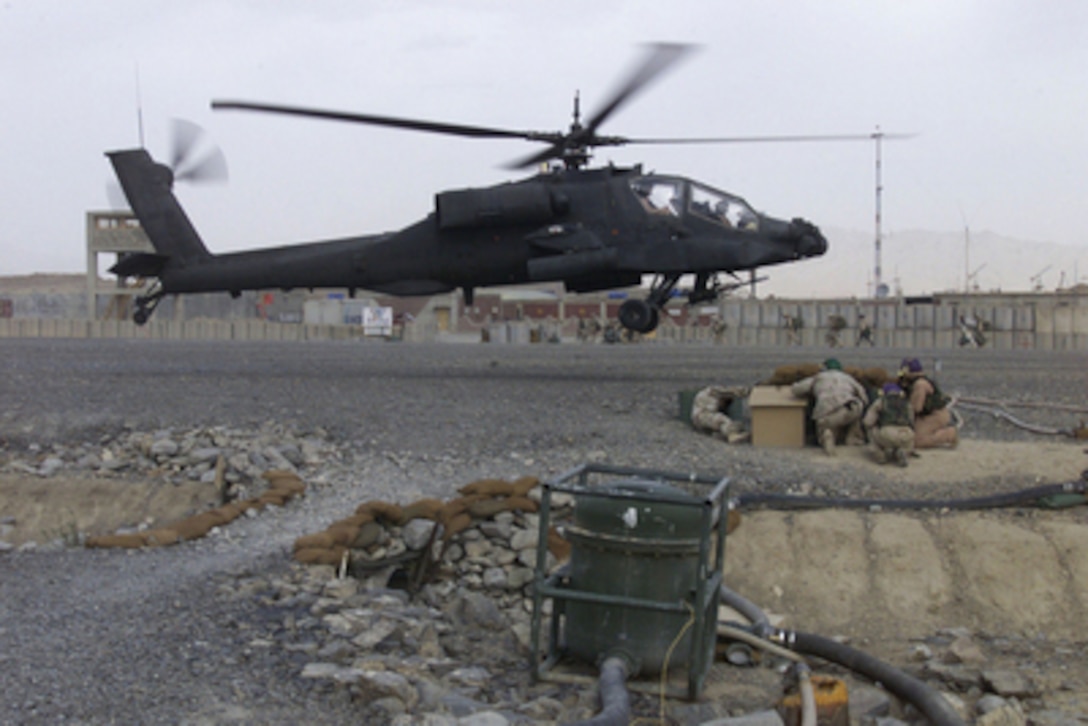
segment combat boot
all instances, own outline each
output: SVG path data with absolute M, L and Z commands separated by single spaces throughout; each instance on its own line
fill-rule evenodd
M 820 442 L 823 449 L 828 456 L 835 456 L 835 432 L 829 428 L 823 430 L 820 435 Z

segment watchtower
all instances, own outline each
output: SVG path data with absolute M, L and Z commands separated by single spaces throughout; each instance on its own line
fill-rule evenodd
M 133 298 L 146 292 L 150 284 L 140 279 L 131 284 L 126 279 L 118 278 L 113 286 L 100 280 L 98 274 L 98 254 L 115 254 L 118 260 L 129 254 L 143 252 L 153 253 L 154 249 L 136 217 L 128 210 L 116 211 L 88 211 L 86 216 L 87 264 L 87 306 L 89 319 L 98 318 L 98 297 L 107 295 L 110 299 L 103 317 L 107 319 L 126 319 L 130 317 Z

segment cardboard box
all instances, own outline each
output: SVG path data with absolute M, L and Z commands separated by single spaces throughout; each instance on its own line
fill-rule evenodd
M 788 386 L 757 386 L 752 388 L 749 398 L 749 406 L 751 417 L 751 438 L 753 446 L 764 447 L 795 448 L 803 447 L 805 443 L 805 417 L 808 403 L 807 399 L 794 397 Z

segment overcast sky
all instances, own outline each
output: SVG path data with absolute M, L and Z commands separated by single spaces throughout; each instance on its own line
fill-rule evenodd
M 84 267 L 84 212 L 108 207 L 106 188 L 111 172 L 104 151 L 140 145 L 139 116 L 146 146 L 160 159 L 168 155 L 170 119 L 180 117 L 202 125 L 227 156 L 231 178 L 227 186 L 179 187 L 179 195 L 213 252 L 397 229 L 428 213 L 439 190 L 497 183 L 518 176 L 500 167 L 541 147 L 524 142 L 475 140 L 281 116 L 209 110 L 211 99 L 252 100 L 524 130 L 566 130 L 576 89 L 588 116 L 651 41 L 689 42 L 701 47 L 609 119 L 600 132 L 632 136 L 695 136 L 913 132 L 915 139 L 883 143 L 883 230 L 893 238 L 897 230 L 982 231 L 1088 249 L 1085 210 L 1088 192 L 1088 3 L 1077 0 L 730 2 L 723 0 L 372 1 L 142 0 L 0 0 L 0 186 L 0 274 L 81 271 Z M 763 212 L 786 218 L 803 216 L 826 228 L 873 230 L 875 202 L 874 143 L 602 148 L 595 159 L 688 176 L 743 196 Z

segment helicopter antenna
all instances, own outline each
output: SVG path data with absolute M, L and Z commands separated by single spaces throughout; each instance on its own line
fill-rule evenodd
M 140 148 L 145 147 L 144 131 L 142 111 L 142 97 L 138 63 L 135 63 L 135 70 L 136 93 L 137 107 L 137 116 L 139 143 Z

